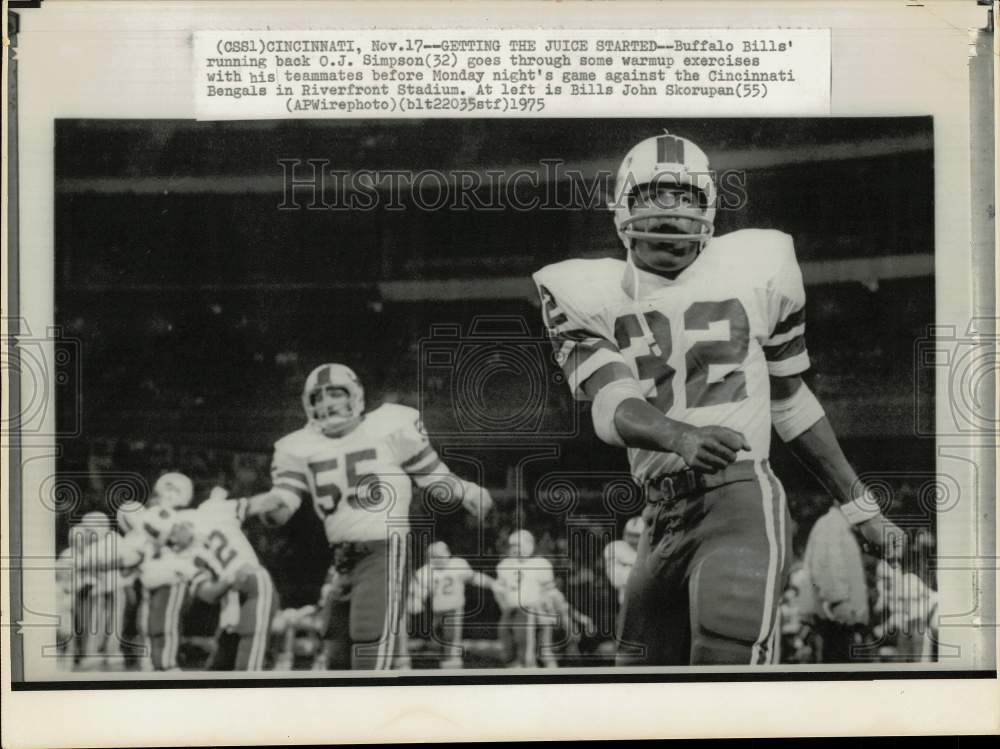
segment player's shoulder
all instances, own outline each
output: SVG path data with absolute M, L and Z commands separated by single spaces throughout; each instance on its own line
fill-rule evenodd
M 730 270 L 741 270 L 755 274 L 772 272 L 790 262 L 795 262 L 794 242 L 790 235 L 779 230 L 771 229 L 743 229 L 715 237 L 706 246 L 706 255 L 722 263 Z
M 365 431 L 383 434 L 387 434 L 403 430 L 415 430 L 419 428 L 420 414 L 417 409 L 399 403 L 384 403 L 366 414 L 364 423 Z
M 624 260 L 615 258 L 574 258 L 547 265 L 533 274 L 533 278 L 538 286 L 543 297 L 547 294 L 553 295 L 556 304 L 567 305 L 579 310 L 584 310 L 604 304 L 620 301 L 624 294 L 621 286 L 626 264 Z
M 196 507 L 196 516 L 199 520 L 212 522 L 225 521 L 237 521 L 238 516 L 237 507 L 237 501 L 234 499 L 216 498 L 209 498 Z
M 293 454 L 306 449 L 315 443 L 317 439 L 322 438 L 318 433 L 307 425 L 284 436 L 278 439 L 274 444 L 275 451 L 283 452 Z

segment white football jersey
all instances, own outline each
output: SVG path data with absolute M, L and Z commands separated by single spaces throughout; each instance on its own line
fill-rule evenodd
M 790 236 L 774 230 L 742 230 L 711 239 L 697 259 L 673 281 L 638 269 L 633 264 L 617 259 L 573 259 L 550 265 L 534 274 L 543 305 L 543 318 L 574 397 L 587 399 L 581 385 L 592 377 L 597 385 L 628 378 L 638 379 L 648 401 L 670 418 L 695 426 L 721 425 L 743 433 L 752 449 L 738 454 L 737 460 L 768 457 L 771 433 L 769 376 L 792 376 L 809 369 L 804 333 L 805 292 Z M 639 483 L 686 467 L 678 454 L 630 448 L 628 453 L 633 475 Z
M 194 567 L 214 581 L 221 581 L 229 585 L 234 582 L 238 571 L 245 566 L 260 566 L 256 552 L 242 530 L 241 504 L 233 500 L 207 500 L 195 510 L 182 513 L 184 520 L 192 523 L 196 541 L 177 555 L 191 561 Z
M 390 532 L 396 533 L 408 530 L 413 481 L 421 482 L 444 470 L 443 464 L 429 443 L 416 410 L 399 404 L 385 404 L 368 413 L 354 430 L 340 438 L 328 437 L 308 425 L 282 438 L 276 443 L 272 467 L 272 486 L 292 492 L 304 501 L 311 501 L 331 543 L 386 540 Z
M 502 560 L 497 566 L 497 579 L 501 592 L 511 606 L 529 611 L 540 612 L 544 611 L 544 598 L 555 586 L 554 572 L 551 563 L 543 557 L 532 556 L 530 557 L 509 557 Z
M 426 595 L 429 590 L 433 612 L 439 612 L 465 610 L 465 586 L 473 579 L 474 573 L 467 561 L 462 558 L 452 556 L 441 563 L 433 565 L 429 564 L 423 566 L 416 573 L 416 583 L 421 594 Z

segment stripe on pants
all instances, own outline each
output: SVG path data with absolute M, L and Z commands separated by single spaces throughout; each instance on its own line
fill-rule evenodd
M 777 521 L 774 510 L 775 496 L 771 483 L 760 463 L 755 461 L 754 466 L 761 495 L 762 507 L 765 530 L 768 546 L 768 564 L 760 629 L 756 640 L 751 649 L 750 665 L 759 665 L 768 661 L 768 644 L 774 624 L 773 613 L 777 583 L 780 572 L 780 543 L 777 537 Z
M 779 558 L 776 584 L 780 585 L 787 562 L 788 551 L 787 546 L 785 518 L 787 505 L 787 498 L 782 485 L 769 465 L 769 461 L 765 459 L 762 463 L 762 467 L 769 482 L 775 499 L 774 506 L 774 512 L 777 519 Z M 769 652 L 771 664 L 779 662 L 780 653 L 778 647 L 780 640 L 780 607 L 776 603 L 773 627 L 775 631 L 774 642 Z M 779 597 L 782 591 L 778 589 Z
M 143 656 L 143 670 L 147 670 L 152 667 L 152 641 L 149 632 L 150 604 L 150 593 L 148 589 L 143 586 L 138 621 L 138 625 L 140 632 L 146 651 Z
M 247 667 L 247 671 L 259 671 L 263 669 L 269 634 L 270 615 L 273 599 L 273 585 L 269 575 L 262 567 L 253 572 L 256 583 L 256 595 L 255 624 Z
M 400 609 L 402 602 L 402 579 L 405 568 L 404 542 L 398 533 L 391 533 L 389 541 L 389 549 L 387 573 L 388 577 L 386 594 L 387 598 L 386 610 L 382 635 L 378 648 L 375 666 L 376 670 L 388 670 L 392 666 L 396 641 L 396 636 L 399 625 Z
M 177 654 L 179 647 L 180 631 L 180 609 L 183 599 L 184 584 L 179 583 L 170 585 L 167 602 L 165 607 L 164 636 L 164 647 L 162 659 L 162 666 L 164 670 L 175 668 L 177 664 Z

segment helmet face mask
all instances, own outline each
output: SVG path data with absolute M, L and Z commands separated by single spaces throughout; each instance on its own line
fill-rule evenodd
M 692 142 L 680 137 L 666 134 L 643 140 L 631 150 L 623 161 L 616 180 L 614 209 L 616 229 L 623 244 L 640 267 L 659 273 L 678 273 L 691 264 L 714 233 L 716 190 L 706 155 Z
M 335 438 L 344 436 L 358 426 L 361 421 L 364 409 L 364 391 L 355 373 L 348 367 L 338 364 L 325 364 L 314 369 L 308 376 L 303 390 L 302 403 L 310 426 L 328 437 Z

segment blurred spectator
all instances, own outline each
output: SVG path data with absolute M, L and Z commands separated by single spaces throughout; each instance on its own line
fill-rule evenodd
M 805 600 L 812 601 L 810 590 L 808 599 L 803 599 L 801 592 L 804 585 L 811 585 L 801 564 L 797 563 L 790 573 L 788 585 L 783 593 L 780 606 L 781 628 L 781 641 L 780 654 L 781 662 L 790 663 L 816 663 L 816 636 L 810 622 L 806 620 L 802 607 Z
M 815 523 L 809 535 L 804 556 L 799 609 L 801 615 L 812 622 L 821 640 L 819 661 L 826 663 L 846 663 L 852 660 L 851 647 L 863 643 L 863 634 L 869 622 L 868 590 L 866 583 L 861 549 L 851 526 L 837 507 L 831 507 L 829 511 Z
M 905 572 L 880 560 L 877 569 L 877 580 L 878 608 L 883 618 L 882 624 L 877 628 L 875 634 L 884 645 L 895 649 L 893 660 L 910 662 L 934 660 L 937 628 L 937 591 L 929 587 L 914 572 Z

